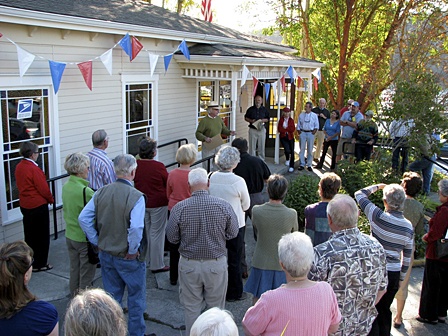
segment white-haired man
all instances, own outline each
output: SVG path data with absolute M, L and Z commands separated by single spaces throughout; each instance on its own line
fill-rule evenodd
M 325 98 L 319 98 L 319 105 L 313 108 L 312 111 L 314 113 L 318 116 L 319 128 L 315 136 L 316 144 L 316 149 L 313 156 L 315 161 L 319 161 L 321 155 L 323 143 L 324 141 L 325 135 L 323 130 L 326 120 L 330 118 L 330 113 L 326 106 L 327 102 L 326 102 Z
M 357 227 L 358 219 L 358 208 L 355 201 L 349 196 L 338 194 L 328 203 L 327 210 L 328 222 L 333 234 L 328 241 L 314 247 L 315 260 L 308 277 L 312 280 L 328 282 L 332 287 L 336 295 L 342 318 L 339 328 L 335 335 L 368 335 L 377 314 L 375 305 L 384 294 L 387 284 L 386 261 L 386 255 L 382 246 L 377 240 L 361 233 Z
M 205 308 L 218 307 L 224 309 L 228 279 L 226 241 L 235 238 L 239 231 L 238 218 L 229 202 L 208 194 L 209 183 L 207 172 L 202 168 L 196 168 L 189 172 L 188 181 L 191 192 L 191 197 L 176 204 L 171 210 L 167 231 L 167 239 L 174 244 L 180 243 L 179 251 L 180 255 L 179 268 L 179 299 L 184 308 L 185 314 L 186 334 L 190 335 L 190 330 L 194 322 Z
M 88 175 L 89 187 L 96 191 L 105 185 L 115 182 L 117 178 L 114 170 L 114 166 L 112 161 L 108 157 L 106 151 L 108 147 L 109 143 L 109 137 L 104 129 L 100 129 L 95 131 L 92 135 L 92 143 L 94 147 L 90 152 L 86 153 L 90 160 L 89 172 Z
M 377 304 L 376 307 L 378 315 L 373 324 L 371 333 L 368 335 L 389 335 L 392 323 L 392 315 L 390 307 L 402 281 L 404 280 L 407 271 L 409 267 L 414 244 L 412 223 L 403 216 L 403 211 L 406 195 L 403 187 L 397 184 L 379 184 L 370 186 L 355 192 L 355 197 L 360 207 L 364 212 L 369 220 L 372 234 L 382 245 L 387 255 L 387 269 L 388 281 L 387 292 Z M 383 197 L 384 211 L 373 203 L 368 199 L 369 195 L 381 189 L 383 190 Z
M 134 188 L 132 183 L 134 179 L 137 166 L 135 158 L 128 154 L 117 155 L 114 161 L 114 169 L 118 178 L 116 182 L 103 187 L 95 193 L 79 215 L 79 223 L 91 243 L 99 248 L 99 257 L 102 265 L 101 271 L 104 288 L 110 294 L 121 304 L 125 288 L 127 286 L 128 296 L 128 330 L 130 336 L 144 336 L 146 327 L 143 315 L 146 308 L 146 268 L 144 259 L 146 254 L 146 239 L 144 235 L 145 198 L 143 193 Z

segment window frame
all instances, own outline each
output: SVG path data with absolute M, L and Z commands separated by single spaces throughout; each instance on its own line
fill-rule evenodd
M 18 76 L 14 76 L 0 76 L 1 83 L 7 83 L 7 85 L 0 85 L 0 90 L 5 91 L 43 89 L 48 90 L 48 121 L 50 144 L 39 145 L 39 148 L 48 148 L 46 155 L 48 155 L 48 174 L 50 178 L 61 174 L 61 168 L 55 163 L 60 162 L 60 154 L 59 131 L 58 122 L 59 118 L 58 109 L 58 99 L 54 92 L 51 77 L 39 75 L 38 76 L 28 75 L 21 78 Z M 18 222 L 23 218 L 19 207 L 7 210 L 4 159 L 4 153 L 16 153 L 19 149 L 5 151 L 3 146 L 1 146 L 0 153 L 2 160 L 0 168 L 0 201 L 1 226 L 4 226 Z M 56 194 L 60 196 L 54 201 L 58 204 L 61 203 L 60 195 L 61 187 L 61 183 L 56 183 Z M 3 126 L 0 132 L 0 136 L 3 140 Z M 3 122 L 1 113 L 0 115 L 0 122 Z

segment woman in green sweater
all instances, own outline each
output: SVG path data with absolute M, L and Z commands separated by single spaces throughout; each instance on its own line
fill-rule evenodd
M 244 288 L 245 291 L 253 294 L 253 304 L 255 304 L 262 294 L 269 290 L 276 289 L 286 282 L 286 277 L 280 265 L 278 257 L 278 243 L 282 236 L 298 230 L 298 224 L 296 211 L 285 206 L 282 203 L 287 194 L 288 182 L 283 176 L 275 174 L 269 177 L 267 185 L 267 189 L 270 201 L 262 205 L 257 205 L 252 208 L 252 225 L 257 228 L 258 236 L 252 262 L 252 270 Z
M 66 225 L 66 242 L 68 250 L 70 265 L 70 275 L 69 286 L 71 297 L 75 296 L 80 289 L 84 289 L 91 285 L 95 275 L 96 265 L 89 263 L 87 243 L 86 236 L 80 227 L 78 221 L 78 217 L 87 202 L 92 198 L 94 191 L 88 187 L 87 175 L 89 168 L 89 157 L 81 153 L 75 153 L 67 156 L 65 160 L 64 167 L 70 176 L 68 181 L 64 185 L 62 189 L 63 210 L 64 218 Z

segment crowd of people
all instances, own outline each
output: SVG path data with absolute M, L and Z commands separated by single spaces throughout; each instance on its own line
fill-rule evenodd
M 147 137 L 140 139 L 138 158 L 125 154 L 118 155 L 112 162 L 106 154 L 109 139 L 104 129 L 92 134 L 93 149 L 88 154 L 74 153 L 66 157 L 64 167 L 70 176 L 62 190 L 67 247 L 70 266 L 70 293 L 72 300 L 65 315 L 64 328 L 66 335 L 146 335 L 146 272 L 168 272 L 171 285 L 179 285 L 179 300 L 184 310 L 186 335 L 239 335 L 232 315 L 224 310 L 226 302 L 244 301 L 252 293 L 253 303 L 241 321 L 246 335 L 389 335 L 392 327 L 401 328 L 414 249 L 415 232 L 424 233 L 423 206 L 414 198 L 423 188 L 422 178 L 416 172 L 405 173 L 401 184 L 377 184 L 360 189 L 352 197 L 340 194 L 341 178 L 333 172 L 323 174 L 318 187 L 320 202 L 305 207 L 305 233 L 298 232 L 297 211 L 282 204 L 288 192 L 288 181 L 284 176 L 272 174 L 263 159 L 255 156 L 245 138 L 235 138 L 230 146 L 217 146 L 213 172 L 209 174 L 202 168 L 190 169 L 198 157 L 195 145 L 187 144 L 179 147 L 176 156 L 179 167 L 169 172 L 161 162 L 156 161 L 157 142 Z M 51 270 L 53 266 L 48 264 L 49 232 L 48 205 L 54 202 L 43 173 L 36 163 L 39 153 L 37 145 L 31 142 L 23 142 L 20 151 L 23 158 L 16 171 L 26 240 L 0 245 L 0 330 L 8 335 L 58 335 L 58 314 L 54 306 L 35 297 L 27 287 L 33 273 Z M 300 169 L 311 169 L 310 162 L 320 157 L 311 153 L 315 134 L 319 134 L 324 157 L 329 147 L 333 149 L 332 168 L 341 152 L 338 136 L 361 158 L 369 158 L 369 147 L 376 141 L 370 112 L 360 116 L 358 102 L 352 102 L 348 111 L 339 119 L 339 112 L 325 110 L 325 99 L 320 99 L 318 109 L 308 102 L 296 129 L 286 108 L 278 126 L 290 170 L 294 161 L 294 151 L 291 133 L 297 130 L 301 139 Z M 448 258 L 439 258 L 435 247 L 437 240 L 445 236 L 448 229 L 448 179 L 439 182 L 440 207 L 429 223 L 429 230 L 422 238 L 427 245 L 425 271 L 418 320 L 423 323 L 445 323 L 448 306 L 448 291 L 445 284 L 448 279 Z M 254 142 L 263 141 L 255 134 L 265 121 L 262 106 L 256 105 L 245 117 L 253 128 Z M 245 232 L 248 217 L 254 229 L 255 248 L 250 270 L 246 263 Z M 359 207 L 370 222 L 371 236 L 361 233 L 358 227 Z M 98 261 L 100 266 L 104 290 L 91 288 Z M 381 189 L 384 208 L 378 207 L 368 197 Z M 127 324 L 121 304 L 127 289 Z M 393 320 L 390 307 L 397 298 L 397 314 Z M 170 252 L 170 265 L 165 265 L 164 252 Z M 209 132 L 202 140 L 213 142 L 213 134 Z M 265 200 L 262 193 L 265 186 L 269 199 Z M 210 119 L 219 129 L 226 126 Z M 219 109 L 211 104 L 210 114 Z

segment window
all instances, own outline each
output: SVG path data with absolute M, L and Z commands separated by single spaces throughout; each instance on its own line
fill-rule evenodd
M 50 171 L 51 153 L 53 144 L 51 139 L 50 116 L 49 90 L 45 88 L 31 88 L 29 89 L 14 89 L 0 90 L 0 104 L 3 146 L 2 150 L 3 158 L 3 180 L 0 185 L 4 185 L 4 194 L 0 195 L 0 199 L 5 201 L 2 211 L 12 212 L 18 210 L 19 206 L 19 197 L 15 177 L 15 169 L 21 158 L 19 151 L 20 143 L 31 140 L 36 143 L 39 147 L 40 154 L 37 162 L 39 166 L 46 174 L 48 179 Z M 4 221 L 11 216 L 2 216 Z
M 125 85 L 126 109 L 126 143 L 127 153 L 136 156 L 138 153 L 138 143 L 141 137 L 146 136 L 153 138 L 155 137 L 154 130 L 154 125 L 152 103 L 152 83 L 146 83 L 144 84 L 131 84 Z
M 207 110 L 208 104 L 212 101 L 218 101 L 221 107 L 219 115 L 223 120 L 225 125 L 230 129 L 231 115 L 232 110 L 231 93 L 231 80 L 217 80 L 215 81 L 199 81 L 198 84 L 199 109 L 198 114 L 198 122 L 207 115 Z M 229 139 L 223 135 L 224 143 L 229 142 Z M 199 146 L 199 150 L 201 150 L 201 146 Z

